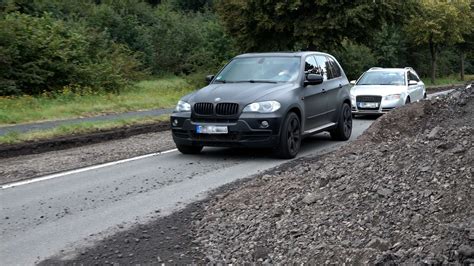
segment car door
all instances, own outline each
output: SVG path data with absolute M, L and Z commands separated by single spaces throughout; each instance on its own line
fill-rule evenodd
M 328 56 L 320 56 L 316 56 L 316 60 L 319 65 L 326 64 L 327 71 L 326 94 L 327 106 L 324 120 L 326 125 L 332 122 L 336 122 L 337 118 L 337 114 L 336 113 L 341 104 L 340 100 L 338 96 L 340 94 L 340 90 L 344 89 L 347 84 L 342 77 L 342 73 L 341 69 L 339 65 L 334 58 Z
M 305 113 L 305 126 L 304 130 L 309 131 L 324 125 L 324 114 L 326 111 L 327 107 L 325 89 L 325 82 L 326 78 L 324 78 L 323 84 L 313 85 L 308 85 L 303 88 L 303 98 Z M 313 55 L 305 57 L 305 64 L 304 71 L 305 76 L 308 74 L 322 74 L 322 69 L 318 65 Z
M 412 101 L 417 101 L 423 99 L 423 94 L 424 94 L 422 85 L 419 78 L 411 71 L 408 71 L 408 81 L 412 81 L 411 80 L 418 82 L 416 83 L 418 84 L 409 86 L 409 91 L 412 92 L 413 96 L 410 97 Z

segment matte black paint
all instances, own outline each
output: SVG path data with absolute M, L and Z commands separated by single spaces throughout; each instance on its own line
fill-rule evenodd
M 261 147 L 273 147 L 278 144 L 282 121 L 290 111 L 296 112 L 300 117 L 302 128 L 307 131 L 304 135 L 312 134 L 333 129 L 338 122 L 339 113 L 344 102 L 350 105 L 349 82 L 341 66 L 341 77 L 327 80 L 318 85 L 305 85 L 306 76 L 304 72 L 305 60 L 308 56 L 321 55 L 334 58 L 330 55 L 318 52 L 296 52 L 294 53 L 261 53 L 240 55 L 236 57 L 287 56 L 300 57 L 300 74 L 296 82 L 280 83 L 223 83 L 212 80 L 208 86 L 185 96 L 181 99 L 191 104 L 192 108 L 195 103 L 206 102 L 215 103 L 239 103 L 239 110 L 236 116 L 200 116 L 192 112 L 174 112 L 171 116 L 171 121 L 178 119 L 178 126 L 172 126 L 173 138 L 177 144 L 186 145 L 214 146 L 231 147 L 238 146 Z M 269 114 L 253 113 L 241 113 L 249 103 L 272 100 L 280 102 L 281 107 L 278 111 Z M 205 124 L 224 125 L 229 126 L 229 136 L 206 136 L 197 138 L 194 129 L 196 124 Z M 259 127 L 261 121 L 270 121 L 270 127 L 263 129 Z

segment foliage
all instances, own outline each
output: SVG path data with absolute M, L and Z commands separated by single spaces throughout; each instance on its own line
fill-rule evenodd
M 125 85 L 127 81 L 136 77 L 135 69 L 140 65 L 132 53 L 126 46 L 106 41 L 100 32 L 91 31 L 81 25 L 53 19 L 47 12 L 41 18 L 15 12 L 11 13 L 0 19 L 0 60 L 1 64 L 0 83 L 0 95 L 6 95 L 22 93 L 31 94 L 38 94 L 44 91 L 56 91 L 69 84 L 74 84 L 86 87 L 100 88 L 109 91 L 114 91 Z
M 329 50 L 340 46 L 342 41 L 346 38 L 356 42 L 366 41 L 370 39 L 384 21 L 390 21 L 396 18 L 402 18 L 406 9 L 404 3 L 396 1 L 323 1 L 277 0 L 273 1 L 255 0 L 218 0 L 215 5 L 220 17 L 229 33 L 235 37 L 242 51 L 256 51 L 305 49 L 314 50 Z
M 141 0 L 104 0 L 98 1 L 84 0 L 7 0 L 0 14 L 0 23 L 2 27 L 0 31 L 0 69 L 5 74 L 0 74 L 0 95 L 25 94 L 37 94 L 43 91 L 61 90 L 61 86 L 76 85 L 118 92 L 122 89 L 141 72 L 161 75 L 166 73 L 187 74 L 198 71 L 203 72 L 213 72 L 225 61 L 234 55 L 233 43 L 223 30 L 215 15 L 206 9 L 201 12 L 187 12 L 173 9 L 170 4 L 151 1 L 153 5 Z M 27 62 L 28 71 L 22 70 Z M 36 27 L 34 31 L 27 28 Z
M 443 46 L 452 45 L 464 42 L 463 34 L 472 32 L 472 26 L 474 21 L 470 5 L 468 1 L 435 1 L 425 0 L 420 2 L 422 9 L 418 14 L 412 15 L 409 21 L 406 25 L 406 30 L 412 40 L 418 45 L 428 45 L 430 50 L 431 60 L 431 81 L 434 83 L 437 69 L 437 57 Z
M 347 40 L 342 41 L 342 46 L 341 50 L 333 52 L 334 55 L 342 66 L 349 80 L 354 80 L 358 79 L 360 75 L 371 67 L 375 66 L 377 62 L 376 58 L 372 51 L 366 46 L 353 43 Z

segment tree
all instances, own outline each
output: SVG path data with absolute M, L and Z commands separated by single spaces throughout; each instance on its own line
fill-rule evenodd
M 435 1 L 425 0 L 421 2 L 421 8 L 418 14 L 412 15 L 406 27 L 406 30 L 412 40 L 419 45 L 428 45 L 431 58 L 431 82 L 435 83 L 438 55 L 443 46 L 456 44 L 464 42 L 463 35 L 472 31 L 472 19 L 471 8 L 468 1 Z
M 346 38 L 359 42 L 367 42 L 384 22 L 403 19 L 404 13 L 410 11 L 405 7 L 410 5 L 411 1 L 407 2 L 395 1 L 359 1 L 345 0 L 341 1 L 299 0 L 217 0 L 214 5 L 223 23 L 230 35 L 235 37 L 242 51 L 300 50 L 330 50 L 341 46 L 341 42 Z

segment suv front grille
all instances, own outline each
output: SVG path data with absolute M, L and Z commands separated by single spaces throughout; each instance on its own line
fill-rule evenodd
M 198 115 L 205 116 L 215 115 L 222 116 L 230 116 L 238 114 L 239 106 L 237 103 L 218 103 L 214 109 L 214 104 L 212 103 L 195 103 L 194 106 L 194 113 Z
M 238 112 L 239 105 L 235 103 L 218 103 L 216 106 L 216 114 L 224 116 L 233 115 L 237 114 Z
M 194 106 L 194 111 L 196 114 L 203 115 L 213 115 L 214 111 L 214 107 L 212 103 L 195 103 Z
M 382 98 L 381 96 L 356 96 L 356 101 L 359 102 L 373 102 L 380 103 Z

